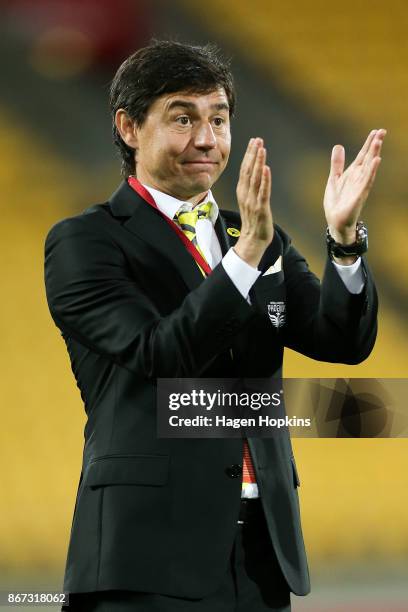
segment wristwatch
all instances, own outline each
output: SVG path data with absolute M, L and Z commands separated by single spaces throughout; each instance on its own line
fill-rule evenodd
M 361 220 L 356 225 L 356 239 L 354 243 L 347 245 L 338 244 L 331 235 L 328 226 L 326 230 L 326 240 L 328 253 L 331 258 L 335 257 L 342 258 L 340 257 L 359 256 L 368 251 L 368 233 L 367 228 Z

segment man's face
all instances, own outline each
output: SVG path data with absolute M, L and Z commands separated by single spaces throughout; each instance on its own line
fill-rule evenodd
M 203 195 L 216 181 L 223 171 L 228 161 L 231 143 L 228 100 L 223 87 L 206 94 L 194 94 L 181 91 L 161 96 L 151 105 L 143 125 L 136 128 L 137 143 L 136 164 L 136 175 L 141 182 L 183 200 L 199 201 L 198 196 Z

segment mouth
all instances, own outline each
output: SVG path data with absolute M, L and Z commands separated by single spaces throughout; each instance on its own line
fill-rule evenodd
M 189 161 L 183 162 L 183 165 L 186 166 L 195 168 L 200 169 L 204 169 L 213 167 L 219 164 L 217 163 L 219 162 L 215 162 L 208 160 L 197 160 L 193 161 Z

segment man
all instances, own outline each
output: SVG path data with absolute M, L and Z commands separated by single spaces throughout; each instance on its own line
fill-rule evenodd
M 359 255 L 365 251 L 365 230 L 356 224 L 378 168 L 385 129 L 371 132 L 355 161 L 344 172 L 344 149 L 338 145 L 333 149 L 330 174 L 324 198 L 330 252 L 321 286 L 284 231 L 273 224 L 270 202 L 271 175 L 262 138 L 252 137 L 244 156 L 237 187 L 239 214 L 219 209 L 210 190 L 226 166 L 230 150 L 230 119 L 234 111 L 235 97 L 230 69 L 211 46 L 197 47 L 157 40 L 126 59 L 113 79 L 110 98 L 114 139 L 122 155 L 124 180 L 107 203 L 96 205 L 53 226 L 46 239 L 46 288 L 50 311 L 65 340 L 87 415 L 84 453 L 63 589 L 71 594 L 70 609 L 92 611 L 237 611 L 290 610 L 290 591 L 302 596 L 310 591 L 309 578 L 300 523 L 297 488 L 299 481 L 289 435 L 266 439 L 174 439 L 156 437 L 156 386 L 158 378 L 280 377 L 284 345 L 316 359 L 353 364 L 363 361 L 373 348 L 376 334 L 376 294 L 368 267 Z M 285 304 L 284 324 L 274 327 L 268 314 L 268 304 Z

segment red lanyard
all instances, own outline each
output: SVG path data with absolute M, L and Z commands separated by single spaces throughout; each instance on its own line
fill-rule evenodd
M 208 276 L 212 271 L 212 270 L 199 251 L 178 226 L 159 210 L 156 203 L 151 195 L 135 177 L 128 177 L 128 183 L 138 194 L 143 199 L 150 205 L 158 211 L 180 238 L 188 250 L 195 260 Z

